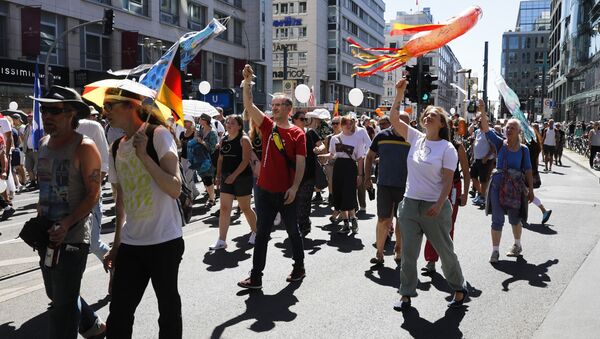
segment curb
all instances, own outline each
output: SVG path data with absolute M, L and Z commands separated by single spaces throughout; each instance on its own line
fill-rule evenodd
M 600 183 L 600 172 L 596 171 L 595 171 L 588 166 L 586 162 L 586 164 L 582 164 L 574 155 L 577 154 L 572 151 L 564 148 L 563 155 L 565 157 L 583 169 L 587 171 L 599 179 L 599 185 Z

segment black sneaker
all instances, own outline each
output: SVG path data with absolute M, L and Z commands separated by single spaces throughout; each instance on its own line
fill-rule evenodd
M 10 209 L 5 209 L 2 215 L 1 220 L 6 220 L 12 216 L 15 213 L 15 209 L 11 207 L 8 208 Z
M 250 289 L 261 289 L 262 287 L 262 283 L 261 278 L 254 278 L 250 277 L 246 279 L 237 283 L 238 286 L 243 288 Z
M 294 266 L 294 267 L 292 271 L 288 277 L 286 279 L 287 282 L 293 282 L 302 280 L 306 275 L 305 270 L 303 266 L 299 266 L 299 267 Z

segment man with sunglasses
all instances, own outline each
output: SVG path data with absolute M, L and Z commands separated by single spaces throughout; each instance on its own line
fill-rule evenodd
M 91 111 L 74 89 L 54 85 L 43 98 L 31 98 L 41 103 L 41 114 L 46 136 L 40 140 L 38 164 L 38 174 L 39 193 L 38 212 L 40 216 L 50 220 L 55 224 L 48 230 L 50 243 L 58 260 L 50 265 L 45 258 L 47 249 L 40 249 L 40 265 L 47 294 L 52 301 L 53 307 L 49 310 L 50 338 L 76 338 L 78 332 L 86 338 L 102 334 L 107 327 L 80 296 L 81 279 L 86 266 L 87 257 L 90 245 L 90 214 L 99 199 L 101 180 L 101 162 L 99 153 L 93 141 L 76 132 L 80 119 L 87 117 Z
M 253 256 L 253 266 L 250 277 L 238 283 L 240 287 L 251 289 L 262 289 L 262 275 L 265 265 L 269 237 L 276 214 L 280 212 L 289 237 L 293 253 L 294 265 L 291 274 L 285 279 L 289 282 L 301 280 L 305 277 L 303 243 L 297 220 L 296 200 L 296 194 L 301 183 L 305 168 L 306 146 L 306 136 L 302 129 L 289 123 L 288 118 L 292 108 L 292 100 L 284 94 L 275 94 L 272 100 L 273 119 L 269 118 L 254 105 L 252 93 L 252 78 L 254 73 L 250 65 L 246 65 L 243 71 L 243 97 L 244 107 L 249 117 L 260 129 L 262 136 L 262 165 L 257 183 L 255 202 L 257 218 L 257 233 Z

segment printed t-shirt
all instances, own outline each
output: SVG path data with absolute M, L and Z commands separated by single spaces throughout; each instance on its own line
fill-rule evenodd
M 371 144 L 370 149 L 374 152 L 379 155 L 379 170 L 377 180 L 378 185 L 402 188 L 406 188 L 407 172 L 407 159 L 410 148 L 410 144 L 403 138 L 396 135 L 393 131 L 392 127 L 380 131 L 374 138 Z
M 260 174 L 258 180 L 258 186 L 262 189 L 271 192 L 285 192 L 292 186 L 296 169 L 290 168 L 286 160 L 280 152 L 272 139 L 272 132 L 274 123 L 269 117 L 264 117 L 263 121 L 260 127 L 262 138 L 262 153 L 263 157 L 262 161 Z M 306 156 L 306 137 L 304 131 L 297 126 L 291 125 L 290 129 L 277 128 L 278 132 L 282 139 L 287 157 L 295 163 L 296 159 L 296 155 Z
M 353 134 L 349 136 L 342 133 L 333 136 L 330 141 L 329 150 L 331 154 L 334 154 L 335 159 L 344 158 L 350 158 L 354 160 L 357 160 L 365 157 L 366 152 L 365 149 L 364 138 L 358 131 Z
M 109 179 L 111 183 L 119 183 L 123 192 L 123 202 L 126 214 L 126 218 L 121 235 L 121 243 L 140 246 L 158 244 L 178 238 L 182 236 L 182 221 L 176 200 L 160 189 L 136 154 L 133 145 L 133 138 L 128 139 L 124 137 L 120 142 L 115 162 L 111 153 L 109 164 Z M 154 130 L 153 143 L 159 159 L 163 158 L 168 152 L 177 155 L 177 147 L 172 135 L 165 127 L 159 126 Z M 145 123 L 139 129 L 143 132 Z
M 407 186 L 405 196 L 412 199 L 433 202 L 437 201 L 443 189 L 443 180 L 442 169 L 447 169 L 454 172 L 458 162 L 458 155 L 456 149 L 449 141 L 445 140 L 433 141 L 427 140 L 425 134 L 420 132 L 412 127 L 408 127 L 408 141 L 411 145 L 407 162 L 408 173 Z

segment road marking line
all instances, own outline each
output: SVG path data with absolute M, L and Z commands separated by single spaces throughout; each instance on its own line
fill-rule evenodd
M 557 199 L 552 199 L 544 198 L 543 201 L 546 202 L 559 203 L 563 204 L 582 205 L 587 205 L 595 207 L 596 206 L 600 205 L 600 202 L 588 201 L 571 200 Z
M 0 290 L 0 304 L 4 302 L 38 290 L 44 288 L 44 284 L 40 283 L 33 286 L 27 287 L 23 287 L 12 289 L 6 289 Z M 184 236 L 184 240 L 188 240 L 212 231 L 214 230 L 210 228 Z M 99 263 L 92 266 L 87 267 L 85 273 L 95 271 L 99 269 L 103 268 L 103 264 Z M 36 259 L 39 260 L 39 258 Z
M 36 262 L 39 262 L 40 258 L 39 256 L 35 256 L 33 257 L 19 258 L 0 261 L 0 267 L 16 265 L 21 264 Z

